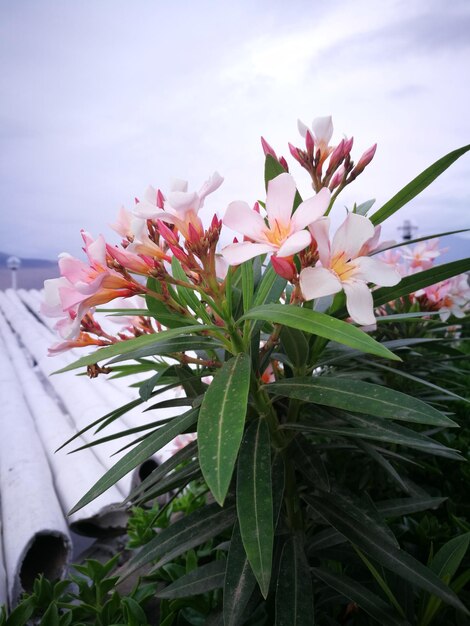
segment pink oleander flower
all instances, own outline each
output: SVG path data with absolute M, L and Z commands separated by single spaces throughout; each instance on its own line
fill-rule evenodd
M 447 321 L 452 314 L 459 319 L 465 317 L 470 301 L 470 288 L 467 275 L 463 274 L 440 282 L 420 290 L 413 295 L 418 298 L 424 296 L 432 306 L 434 308 L 439 311 L 439 315 L 442 321 Z
M 323 216 L 328 207 L 330 199 L 330 191 L 324 188 L 316 195 L 302 202 L 294 213 L 292 213 L 296 189 L 295 181 L 290 174 L 283 173 L 268 182 L 266 203 L 267 221 L 256 211 L 251 209 L 247 203 L 242 201 L 230 202 L 222 222 L 230 228 L 243 234 L 249 241 L 231 244 L 222 249 L 222 255 L 230 265 L 237 265 L 260 254 L 274 253 L 279 257 L 289 257 L 306 248 L 311 242 L 311 235 L 305 228 Z
M 48 348 L 48 356 L 53 356 L 64 352 L 74 348 L 79 348 L 91 346 L 103 346 L 110 345 L 110 342 L 97 338 L 93 338 L 87 333 L 83 332 L 79 332 L 78 336 L 74 339 L 57 343 Z
M 176 225 L 178 229 L 186 239 L 190 238 L 190 225 L 201 235 L 205 232 L 198 213 L 203 206 L 207 196 L 219 188 L 224 180 L 216 171 L 202 186 L 198 192 L 187 192 L 188 185 L 186 181 L 178 180 L 174 183 L 167 199 L 163 200 L 163 211 L 161 205 L 162 195 L 150 185 L 145 193 L 143 200 L 138 202 L 135 208 L 135 214 L 141 218 L 159 220 Z
M 375 324 L 373 300 L 368 283 L 384 286 L 392 286 L 400 282 L 400 275 L 396 270 L 383 262 L 368 256 L 360 256 L 360 252 L 366 244 L 374 238 L 374 226 L 368 218 L 351 212 L 336 232 L 331 243 L 329 237 L 330 218 L 319 219 L 308 228 L 317 244 L 320 263 L 315 266 L 303 269 L 300 274 L 300 285 L 303 297 L 307 300 L 334 294 L 344 289 L 346 296 L 346 306 L 351 317 L 356 323 L 366 326 Z
M 420 242 L 411 247 L 407 247 L 403 248 L 403 259 L 408 261 L 410 269 L 418 268 L 421 270 L 425 270 L 431 268 L 436 258 L 440 256 L 446 249 L 439 249 L 439 242 L 438 238 L 433 240 Z
M 386 264 L 394 267 L 402 277 L 406 276 L 408 271 L 406 266 L 403 262 L 403 258 L 402 253 L 400 248 L 395 248 L 393 249 L 389 249 L 384 251 L 380 254 L 379 259 Z
M 59 260 L 60 278 L 45 280 L 45 300 L 41 308 L 42 312 L 46 315 L 54 317 L 62 317 L 55 326 L 60 335 L 67 340 L 72 340 L 79 336 L 81 320 L 91 308 L 108 302 L 118 297 L 128 297 L 138 293 L 138 286 L 124 278 L 121 274 L 107 267 L 106 250 L 106 243 L 102 236 L 95 240 L 88 233 L 81 231 L 85 244 L 84 250 L 88 258 L 89 265 L 67 254 L 60 255 Z

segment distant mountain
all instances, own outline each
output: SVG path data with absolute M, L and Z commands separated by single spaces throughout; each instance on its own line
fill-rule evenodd
M 43 259 L 27 258 L 23 258 L 19 257 L 21 261 L 21 268 L 34 268 L 51 267 L 57 265 L 57 261 Z M 0 252 L 0 268 L 7 268 L 7 260 L 12 256 L 17 256 L 1 252 Z

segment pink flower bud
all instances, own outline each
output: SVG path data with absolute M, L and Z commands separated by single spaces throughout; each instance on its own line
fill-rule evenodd
M 289 169 L 288 164 L 285 158 L 281 156 L 279 159 L 279 162 L 285 170 L 287 172 L 289 172 Z
M 303 164 L 303 160 L 301 156 L 300 150 L 294 146 L 290 143 L 288 144 L 290 152 L 294 159 L 298 161 L 301 164 Z
M 172 245 L 174 244 L 169 243 L 169 247 L 174 256 L 180 261 L 180 262 L 185 263 L 188 261 L 188 257 L 184 251 L 177 245 Z
M 272 265 L 276 273 L 283 278 L 289 281 L 293 279 L 296 273 L 296 268 L 292 260 L 285 257 L 279 257 L 275 255 L 271 255 L 271 261 Z
M 255 202 L 254 207 L 253 205 L 253 210 L 259 214 L 260 214 L 260 206 L 258 202 Z
M 277 156 L 274 150 L 266 140 L 262 137 L 261 138 L 261 142 L 262 146 L 265 156 L 270 155 L 275 159 L 278 160 Z
M 159 188 L 157 191 L 156 204 L 158 208 L 163 209 L 164 207 L 164 198 L 163 194 Z
M 330 157 L 329 164 L 326 172 L 326 176 L 331 175 L 337 168 L 343 159 L 344 155 L 344 150 L 345 142 L 346 141 L 342 140 L 338 145 L 333 151 Z
M 344 158 L 347 154 L 349 154 L 352 148 L 354 142 L 354 138 L 352 136 L 350 139 L 346 139 L 343 141 L 345 141 L 344 145 L 343 154 Z
M 169 244 L 174 245 L 178 245 L 178 238 L 175 234 L 173 230 L 171 230 L 162 220 L 157 220 L 157 228 L 159 233 Z
M 343 166 L 341 165 L 332 178 L 328 186 L 331 191 L 335 189 L 335 188 L 339 186 L 344 176 L 345 170 Z
M 377 144 L 375 144 L 365 151 L 352 171 L 351 174 L 352 179 L 358 176 L 372 160 L 376 152 Z
M 188 232 L 188 240 L 192 243 L 196 243 L 200 241 L 201 237 L 201 233 L 194 227 L 192 223 L 189 223 Z
M 312 157 L 313 159 L 314 149 L 314 140 L 310 130 L 309 131 L 307 128 L 305 140 L 306 138 L 306 146 L 307 152 L 311 159 Z
M 222 223 L 221 220 L 220 221 L 215 213 L 214 215 L 211 222 L 211 227 L 212 229 L 216 229 L 220 227 Z

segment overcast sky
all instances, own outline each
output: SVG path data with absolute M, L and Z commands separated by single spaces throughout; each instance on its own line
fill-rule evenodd
M 229 201 L 241 199 L 252 203 L 263 196 L 263 156 L 258 138 L 263 135 L 279 153 L 288 156 L 287 142 L 302 145 L 297 129 L 297 117 L 310 124 L 313 117 L 332 114 L 337 142 L 345 135 L 354 136 L 353 158 L 377 141 L 377 156 L 365 174 L 345 191 L 336 208 L 338 220 L 343 206 L 377 197 L 377 208 L 429 164 L 453 149 L 470 142 L 469 89 L 470 46 L 470 1 L 392 0 L 269 1 L 149 0 L 82 0 L 75 2 L 40 0 L 0 0 L 0 137 L 1 219 L 0 250 L 20 256 L 54 258 L 60 251 L 80 252 L 80 227 L 115 240 L 108 227 L 122 204 L 131 208 L 134 196 L 141 195 L 149 183 L 167 190 L 173 177 L 188 179 L 195 190 L 216 169 L 226 178 L 222 187 L 209 198 L 205 212 L 222 214 Z M 470 155 L 466 155 L 417 199 L 388 222 L 387 238 L 399 236 L 396 228 L 408 217 L 420 227 L 419 235 L 470 226 Z M 291 169 L 304 196 L 310 195 L 308 177 L 295 162 Z

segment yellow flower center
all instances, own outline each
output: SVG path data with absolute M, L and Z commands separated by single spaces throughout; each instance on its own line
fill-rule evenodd
M 285 225 L 281 224 L 278 220 L 275 220 L 274 226 L 267 228 L 264 232 L 266 239 L 272 244 L 276 246 L 281 246 L 290 234 L 291 228 L 290 224 Z
M 347 258 L 344 252 L 337 255 L 332 259 L 331 264 L 331 269 L 336 273 L 338 277 L 342 282 L 348 279 L 353 276 L 356 271 L 357 266 L 351 261 L 353 260 Z

